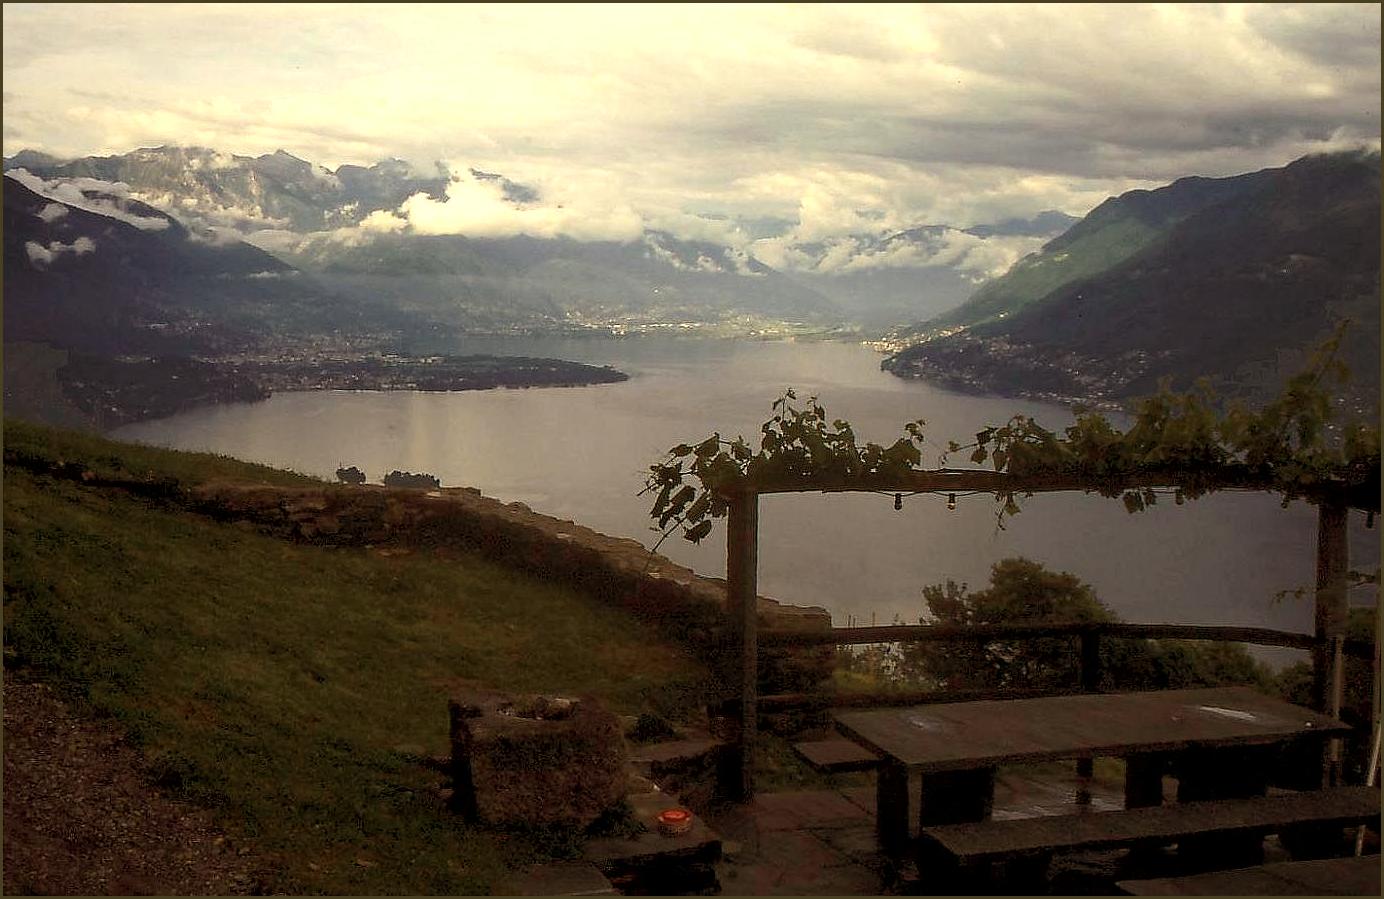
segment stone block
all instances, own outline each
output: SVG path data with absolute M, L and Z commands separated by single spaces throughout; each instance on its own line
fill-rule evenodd
M 608 879 L 591 863 L 582 861 L 560 861 L 538 866 L 532 869 L 518 882 L 516 895 L 527 896 L 574 896 L 619 895 Z
M 618 717 L 603 708 L 595 698 L 567 698 L 544 696 L 472 693 L 454 698 L 449 704 L 454 788 L 452 807 L 470 820 L 493 825 L 562 825 L 583 828 L 622 801 L 626 793 L 628 753 Z

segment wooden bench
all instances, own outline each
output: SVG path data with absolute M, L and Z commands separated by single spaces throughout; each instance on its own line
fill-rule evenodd
M 1321 896 L 1326 895 L 1379 896 L 1381 889 L 1381 858 L 1375 855 L 1369 856 L 1275 863 L 1251 868 L 1212 872 L 1183 877 L 1161 878 L 1118 882 L 1116 886 L 1128 895 L 1155 896 L 1265 896 L 1288 895 Z
M 828 774 L 872 770 L 878 766 L 880 760 L 876 755 L 854 742 L 842 738 L 794 743 L 793 748 L 795 753 L 817 771 Z
M 999 865 L 1013 865 L 1018 876 L 1033 877 L 1043 873 L 1052 855 L 1061 852 L 1141 847 L 1155 848 L 1193 838 L 1222 837 L 1254 838 L 1303 827 L 1343 827 L 1379 821 L 1381 796 L 1378 788 L 1347 787 L 1336 789 L 1241 799 L 1215 800 L 1075 815 L 927 826 L 919 832 L 919 866 L 925 877 L 949 880 L 963 876 L 985 878 Z

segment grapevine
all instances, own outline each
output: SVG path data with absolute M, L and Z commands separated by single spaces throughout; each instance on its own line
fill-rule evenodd
M 1097 411 L 1079 410 L 1075 422 L 1059 435 L 1026 416 L 1014 416 L 1005 425 L 984 428 L 968 443 L 949 441 L 939 463 L 963 452 L 973 465 L 988 465 L 1019 480 L 1057 475 L 1076 476 L 1091 490 L 1107 497 L 1121 497 L 1129 512 L 1140 512 L 1158 501 L 1153 488 L 1128 488 L 1133 476 L 1167 476 L 1177 505 L 1231 484 L 1253 483 L 1282 494 L 1284 504 L 1331 486 L 1366 492 L 1365 505 L 1377 510 L 1381 438 L 1377 424 L 1357 422 L 1337 425 L 1326 381 L 1344 381 L 1349 375 L 1335 356 L 1343 332 L 1338 331 L 1272 401 L 1255 411 L 1233 403 L 1222 410 L 1206 381 L 1177 394 L 1165 382 L 1158 393 L 1139 402 L 1129 429 L 1122 431 Z M 924 420 L 908 421 L 894 444 L 859 443 L 848 420 L 830 419 L 816 396 L 800 407 L 792 389 L 772 403 L 773 416 L 763 424 L 757 452 L 741 436 L 729 441 L 718 432 L 695 444 L 680 444 L 650 468 L 643 493 L 656 493 L 650 513 L 663 540 L 680 529 L 685 540 L 700 542 L 729 510 L 728 495 L 761 482 L 858 482 L 863 489 L 921 471 Z M 996 492 L 998 524 L 1020 511 L 1019 490 Z

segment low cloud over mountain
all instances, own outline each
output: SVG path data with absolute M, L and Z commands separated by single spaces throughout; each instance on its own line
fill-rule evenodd
M 363 278 L 391 279 L 391 294 L 407 282 L 415 295 L 434 263 L 420 260 L 444 245 L 426 239 L 453 238 L 467 243 L 466 255 L 499 250 L 497 242 L 518 239 L 626 246 L 610 259 L 640 260 L 641 295 L 612 271 L 604 293 L 588 278 L 591 300 L 558 299 L 537 304 L 557 323 L 575 314 L 586 327 L 597 321 L 621 324 L 631 314 L 642 321 L 657 311 L 699 321 L 742 315 L 880 328 L 922 317 L 959 303 L 976 284 L 997 276 L 1075 218 L 1053 211 L 1035 218 L 966 229 L 941 225 L 900 228 L 890 217 L 845 207 L 840 197 L 816 191 L 802 204 L 797 221 L 739 220 L 733 217 L 686 213 L 649 217 L 626 205 L 605 203 L 600 183 L 527 184 L 459 163 L 438 162 L 425 172 L 397 159 L 366 166 L 342 165 L 334 171 L 281 151 L 258 157 L 237 156 L 210 149 L 171 146 L 65 161 L 25 152 L 6 162 L 11 175 L 39 194 L 146 228 L 166 228 L 168 219 L 136 216 L 120 204 L 137 200 L 185 224 L 192 238 L 219 247 L 243 240 L 308 269 L 346 266 Z M 476 297 L 476 283 L 431 283 L 426 301 L 438 310 L 484 305 L 486 322 L 501 321 L 506 290 L 492 279 Z M 735 276 L 715 283 L 728 301 L 683 297 L 670 306 L 672 278 L 681 279 L 684 292 L 693 275 Z M 782 273 L 796 281 L 797 309 L 784 294 L 768 299 L 762 279 Z M 534 307 L 532 291 L 510 284 L 518 308 Z M 514 324 L 535 325 L 525 313 Z M 557 255 L 581 255 L 571 246 Z M 561 293 L 560 283 L 542 288 Z

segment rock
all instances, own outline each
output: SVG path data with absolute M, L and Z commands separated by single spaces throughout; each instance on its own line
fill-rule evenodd
M 591 863 L 583 861 L 558 861 L 534 867 L 519 881 L 516 895 L 527 896 L 564 896 L 619 895 L 608 879 Z
M 449 702 L 454 783 L 453 808 L 469 819 L 490 825 L 551 824 L 585 827 L 622 800 L 626 792 L 628 755 L 619 718 L 602 707 L 596 699 L 471 693 Z

